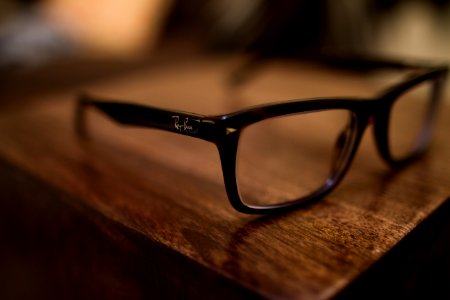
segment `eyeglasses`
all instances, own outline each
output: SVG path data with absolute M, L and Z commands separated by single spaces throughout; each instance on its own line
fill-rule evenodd
M 213 143 L 217 146 L 220 156 L 225 186 L 231 205 L 240 212 L 254 214 L 276 213 L 310 203 L 322 198 L 333 190 L 341 180 L 351 164 L 366 127 L 372 123 L 379 155 L 392 167 L 402 167 L 419 156 L 429 143 L 433 121 L 436 114 L 441 92 L 448 70 L 447 66 L 420 66 L 394 62 L 376 62 L 372 60 L 360 61 L 363 65 L 390 68 L 415 70 L 415 74 L 402 82 L 392 86 L 373 98 L 326 98 L 294 100 L 261 105 L 218 116 L 206 116 L 192 113 L 99 99 L 85 95 L 79 97 L 76 116 L 77 128 L 82 131 L 85 108 L 92 107 L 104 113 L 118 123 L 164 130 L 205 140 Z

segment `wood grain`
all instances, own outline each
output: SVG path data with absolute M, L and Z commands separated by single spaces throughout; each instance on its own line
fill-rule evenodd
M 88 114 L 88 136 L 85 140 L 75 134 L 73 120 L 75 94 L 82 89 L 99 95 L 207 114 L 223 113 L 252 104 L 275 100 L 317 96 L 371 95 L 386 82 L 369 77 L 319 69 L 315 66 L 278 62 L 269 65 L 247 87 L 231 92 L 224 88 L 223 80 L 236 61 L 224 58 L 205 58 L 155 70 L 151 68 L 93 84 L 71 88 L 57 94 L 39 95 L 47 100 L 0 116 L 0 157 L 13 169 L 19 170 L 43 186 L 59 191 L 56 196 L 44 197 L 43 207 L 60 204 L 90 220 L 86 226 L 96 231 L 98 223 L 92 221 L 101 216 L 103 227 L 119 226 L 126 236 L 133 234 L 143 242 L 130 242 L 140 250 L 140 257 L 150 262 L 150 257 L 161 255 L 170 263 L 172 257 L 181 257 L 176 274 L 187 274 L 195 269 L 203 283 L 212 274 L 232 284 L 227 287 L 241 296 L 244 289 L 253 295 L 271 298 L 303 298 L 326 299 L 337 295 L 384 256 L 443 204 L 450 194 L 450 146 L 448 138 L 450 106 L 443 108 L 432 147 L 423 159 L 400 171 L 391 171 L 378 157 L 368 131 L 349 173 L 339 188 L 332 194 L 316 204 L 282 215 L 270 217 L 247 216 L 234 211 L 228 203 L 222 180 L 218 154 L 213 144 L 191 138 L 153 130 L 120 127 L 93 111 Z M 42 188 L 32 188 L 26 180 L 20 188 L 38 194 Z M 60 222 L 77 223 L 69 217 L 55 220 L 55 228 Z M 99 233 L 89 235 L 88 244 L 99 240 Z M 124 259 L 133 253 L 125 251 L 119 256 Z M 171 270 L 154 270 L 158 275 Z M 16 197 L 12 188 L 8 198 Z M 113 237 L 119 235 L 116 231 L 109 234 Z M 41 234 L 50 229 L 43 228 Z

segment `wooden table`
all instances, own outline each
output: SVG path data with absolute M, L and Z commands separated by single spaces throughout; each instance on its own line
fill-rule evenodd
M 248 105 L 277 100 L 322 96 L 369 96 L 388 82 L 371 77 L 319 68 L 312 65 L 282 61 L 269 62 L 245 87 L 230 91 L 224 84 L 227 74 L 239 63 L 239 59 L 223 57 L 207 57 L 164 65 L 152 66 L 132 73 L 35 96 L 39 100 L 17 108 L 2 110 L 0 117 L 0 234 L 1 238 L 0 299 L 39 298 L 121 298 L 134 299 L 168 297 L 211 298 L 297 298 L 301 299 L 401 297 L 450 296 L 447 288 L 450 278 L 449 242 L 450 182 L 449 104 L 443 107 L 432 146 L 425 157 L 401 171 L 391 171 L 378 157 L 369 130 L 365 137 L 350 171 L 338 189 L 318 203 L 286 214 L 270 217 L 245 215 L 237 212 L 229 205 L 223 184 L 218 153 L 213 144 L 191 138 L 153 130 L 121 127 L 93 111 L 88 113 L 88 139 L 75 135 L 73 119 L 76 94 L 83 90 L 109 98 L 120 99 L 207 114 L 225 113 Z

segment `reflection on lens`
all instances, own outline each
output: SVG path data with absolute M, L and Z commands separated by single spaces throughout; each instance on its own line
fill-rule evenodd
M 430 110 L 432 86 L 430 82 L 425 82 L 410 90 L 401 95 L 394 103 L 390 114 L 388 135 L 389 149 L 392 157 L 396 160 L 404 159 L 413 154 L 418 148 L 422 140 L 426 137 L 427 119 L 430 113 Z
M 275 205 L 297 200 L 319 190 L 327 184 L 327 180 L 333 180 L 345 167 L 355 140 L 355 117 L 349 110 L 336 110 L 318 111 L 273 118 L 253 124 L 243 130 L 239 141 L 237 163 L 237 182 L 242 201 L 247 205 L 260 206 Z

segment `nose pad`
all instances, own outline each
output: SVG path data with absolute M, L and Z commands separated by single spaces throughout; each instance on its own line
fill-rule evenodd
M 336 178 L 338 174 L 340 174 L 345 166 L 346 162 L 346 156 L 348 155 L 348 151 L 350 146 L 351 135 L 352 131 L 350 122 L 349 121 L 341 131 L 336 139 L 332 155 L 330 178 Z

